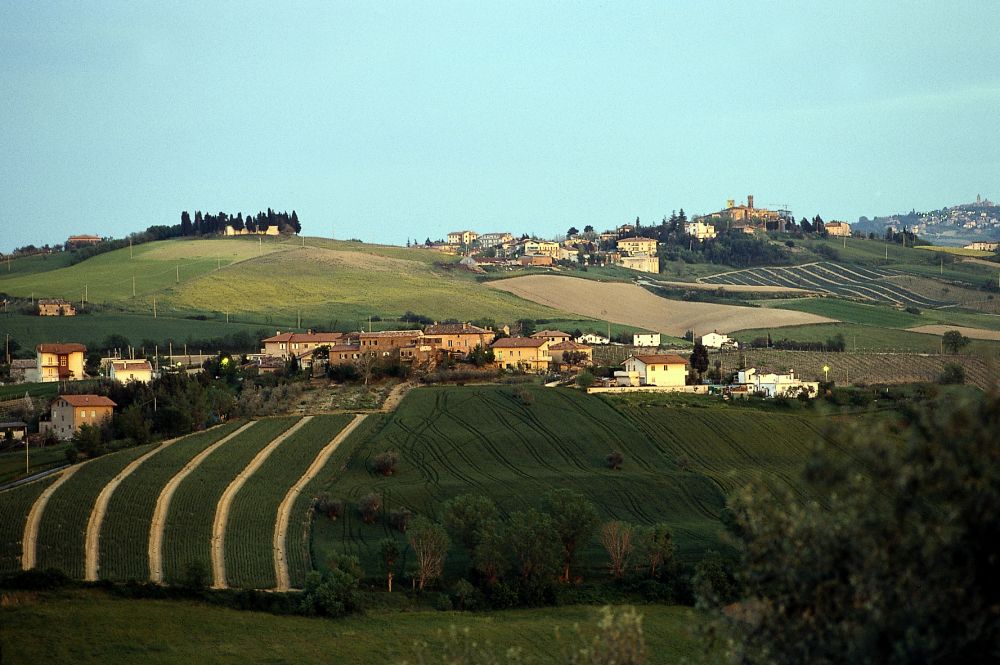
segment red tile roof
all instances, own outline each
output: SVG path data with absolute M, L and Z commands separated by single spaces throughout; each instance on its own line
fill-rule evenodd
M 557 351 L 568 351 L 577 350 L 581 351 L 586 350 L 592 350 L 590 346 L 572 341 L 565 341 L 550 346 L 548 350 Z
M 287 333 L 281 333 L 263 340 L 264 343 L 285 342 L 304 343 L 331 344 L 336 342 L 344 337 L 344 333 L 334 332 L 300 333 L 285 332 Z
M 43 343 L 36 346 L 36 351 L 43 353 L 66 354 L 78 352 L 86 353 L 86 345 L 75 343 Z
M 360 332 L 360 337 L 372 338 L 375 337 L 379 338 L 386 337 L 419 337 L 423 335 L 423 332 L 419 330 L 392 330 L 388 331 L 364 332 Z
M 152 367 L 148 360 L 119 360 L 111 362 L 116 371 L 151 371 Z
M 546 337 L 564 337 L 568 338 L 573 337 L 568 333 L 557 330 L 542 330 L 534 333 L 530 336 L 535 338 Z
M 86 395 L 62 395 L 57 397 L 55 401 L 62 400 L 75 407 L 100 406 L 118 406 L 112 400 L 104 396 L 88 394 Z
M 436 324 L 430 325 L 425 328 L 424 333 L 428 335 L 482 334 L 490 334 L 493 332 L 483 328 L 466 323 L 447 323 L 445 324 Z
M 536 348 L 548 343 L 547 339 L 516 337 L 502 338 L 494 342 L 491 346 L 493 348 Z

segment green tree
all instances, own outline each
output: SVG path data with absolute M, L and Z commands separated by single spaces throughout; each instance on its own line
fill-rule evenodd
M 646 528 L 641 529 L 639 535 L 639 550 L 649 571 L 649 576 L 654 579 L 662 577 L 673 567 L 675 548 L 671 530 L 666 524 L 658 523 Z
M 571 567 L 581 546 L 585 545 L 593 536 L 598 520 L 598 514 L 592 503 L 581 493 L 567 489 L 555 489 L 546 493 L 543 498 L 543 507 L 552 520 L 557 535 L 562 545 L 562 582 L 570 582 Z
M 737 529 L 746 545 L 743 579 L 757 619 L 740 634 L 739 661 L 746 663 L 849 663 L 874 664 L 995 662 L 1000 641 L 1000 560 L 995 543 L 1000 542 L 1000 452 L 995 439 L 1000 427 L 1000 394 L 922 403 L 892 422 L 870 421 L 854 430 L 834 429 L 832 443 L 818 451 L 806 464 L 799 492 L 758 483 L 742 491 L 734 505 Z
M 98 457 L 106 452 L 102 428 L 96 425 L 86 424 L 82 424 L 73 435 L 71 439 L 71 443 L 74 449 L 80 454 L 88 458 Z
M 515 322 L 515 328 L 520 331 L 520 336 L 527 337 L 534 333 L 536 329 L 534 320 L 525 318 L 519 319 Z
M 579 234 L 579 230 L 574 226 L 571 226 L 567 231 L 567 236 L 571 238 L 576 236 Z
M 152 438 L 151 426 L 151 422 L 138 404 L 133 403 L 124 409 L 118 417 L 118 424 L 122 435 L 131 440 L 133 445 L 143 445 L 150 442 Z
M 709 367 L 709 358 L 707 348 L 699 342 L 695 342 L 690 361 L 692 367 L 698 374 L 699 382 Z
M 563 547 L 554 523 L 551 517 L 534 509 L 511 513 L 506 524 L 505 533 L 507 546 L 515 572 L 524 588 L 534 595 L 539 591 L 554 582 L 559 574 L 563 557 Z
M 958 330 L 951 330 L 944 333 L 942 337 L 942 344 L 944 349 L 951 354 L 956 354 L 970 343 L 970 340 Z
M 585 370 L 576 376 L 576 382 L 579 387 L 585 390 L 594 385 L 596 379 L 592 373 L 589 370 Z
M 392 593 L 393 580 L 396 566 L 400 553 L 398 544 L 394 538 L 385 538 L 380 541 L 379 546 L 381 561 L 386 576 L 388 593 Z
M 484 496 L 472 494 L 463 494 L 446 501 L 442 510 L 442 520 L 445 527 L 451 535 L 465 546 L 470 552 L 474 550 L 485 530 L 495 528 L 495 524 L 498 518 L 498 511 L 492 500 Z

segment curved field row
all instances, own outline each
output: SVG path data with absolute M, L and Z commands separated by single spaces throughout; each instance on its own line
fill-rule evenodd
M 285 496 L 301 477 L 320 453 L 352 419 L 345 414 L 332 416 L 317 416 L 307 421 L 278 446 L 246 481 L 236 494 L 229 509 L 224 548 L 226 582 L 229 586 L 264 589 L 278 586 L 275 563 L 274 533 L 279 517 L 279 507 Z
M 133 461 L 155 448 L 159 444 L 150 444 L 103 455 L 84 464 L 53 492 L 40 518 L 36 551 L 35 568 L 57 568 L 74 578 L 84 578 L 86 530 L 94 504 L 103 487 Z
M 194 564 L 202 566 L 205 571 L 211 571 L 211 548 L 212 528 L 217 506 L 223 492 L 240 469 L 244 468 L 267 444 L 298 420 L 293 417 L 259 420 L 231 441 L 215 450 L 180 483 L 174 496 L 165 522 L 162 552 L 164 581 L 174 583 L 181 580 L 188 566 Z
M 41 494 L 56 481 L 55 475 L 44 479 L 3 491 L 0 495 L 0 573 L 14 573 L 22 569 L 22 544 L 25 528 L 29 513 Z
M 167 482 L 195 456 L 212 444 L 234 431 L 241 425 L 241 421 L 234 421 L 208 430 L 185 437 L 158 451 L 132 474 L 123 480 L 111 497 L 101 529 L 99 557 L 99 575 L 101 579 L 120 581 L 149 579 L 149 537 L 153 515 L 158 498 Z
M 820 262 L 790 267 L 762 267 L 733 271 L 703 278 L 702 283 L 724 285 L 745 285 L 799 288 L 852 299 L 859 299 L 892 304 L 898 306 L 916 306 L 922 308 L 938 308 L 955 303 L 934 300 L 903 288 L 887 279 L 896 274 L 887 270 L 850 267 L 830 262 Z

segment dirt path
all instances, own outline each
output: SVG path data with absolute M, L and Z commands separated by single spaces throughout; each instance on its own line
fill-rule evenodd
M 32 570 L 36 564 L 36 553 L 38 529 L 45 508 L 52 494 L 80 468 L 82 464 L 68 467 L 58 479 L 45 489 L 33 504 L 26 521 L 22 541 L 22 570 Z
M 488 282 L 489 287 L 508 292 L 534 302 L 598 320 L 620 323 L 679 337 L 689 330 L 698 336 L 714 330 L 727 333 L 739 330 L 832 322 L 832 319 L 798 311 L 673 300 L 660 297 L 639 286 L 622 283 L 600 282 L 565 276 L 533 275 Z
M 225 544 L 225 531 L 232 502 L 239 490 L 250 476 L 258 469 L 275 449 L 286 439 L 311 420 L 314 416 L 305 416 L 287 430 L 279 435 L 263 448 L 233 480 L 223 493 L 217 506 L 213 526 L 211 550 L 213 581 L 213 588 L 222 589 L 227 588 L 225 566 L 224 550 Z
M 250 421 L 233 432 L 208 447 L 193 458 L 176 474 L 166 484 L 158 497 L 151 523 L 148 548 L 148 553 L 150 576 L 150 581 L 159 584 L 163 583 L 162 550 L 165 522 L 173 495 L 180 483 L 199 466 L 201 462 L 215 450 L 253 425 L 255 421 Z
M 100 531 L 104 516 L 113 493 L 124 479 L 132 473 L 144 462 L 153 455 L 167 447 L 179 439 L 179 437 L 164 442 L 150 451 L 131 462 L 110 481 L 103 487 L 95 502 L 88 521 L 85 540 L 85 581 L 97 581 L 99 568 L 99 547 Z
M 393 388 L 387 396 L 379 410 L 384 413 L 394 411 L 407 393 L 417 385 L 407 382 L 398 385 Z
M 288 526 L 291 518 L 291 514 L 295 501 L 307 484 L 316 476 L 332 454 L 337 448 L 356 428 L 366 418 L 366 414 L 356 414 L 353 420 L 332 439 L 320 452 L 300 479 L 289 490 L 279 506 L 273 539 L 273 545 L 277 585 L 276 590 L 280 592 L 290 591 L 290 578 L 288 570 L 286 547 Z

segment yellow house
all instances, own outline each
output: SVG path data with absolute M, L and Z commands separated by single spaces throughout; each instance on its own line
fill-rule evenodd
M 309 331 L 305 333 L 294 333 L 290 332 L 282 333 L 278 331 L 276 335 L 262 340 L 264 355 L 287 359 L 293 356 L 301 356 L 305 353 L 322 346 L 332 346 L 343 343 L 345 334 L 334 332 L 317 332 Z
M 113 360 L 110 364 L 110 379 L 125 383 L 131 381 L 135 381 L 143 383 L 149 383 L 152 379 L 152 367 L 148 360 Z
M 655 256 L 637 255 L 631 256 L 620 256 L 615 264 L 629 269 L 644 272 L 658 274 L 660 265 L 659 262 L 659 257 Z
M 479 236 L 475 231 L 468 230 L 447 233 L 447 238 L 448 244 L 457 245 L 463 245 L 470 246 Z
M 524 255 L 538 255 L 549 256 L 555 259 L 559 258 L 561 249 L 559 243 L 554 242 L 531 240 L 524 242 Z
M 660 386 L 685 386 L 687 360 L 674 354 L 656 354 L 631 356 L 622 363 L 626 371 L 616 373 L 619 385 Z
M 655 239 L 640 237 L 632 237 L 618 240 L 617 245 L 618 250 L 632 256 L 647 256 L 656 254 L 657 242 Z
M 62 395 L 53 401 L 51 407 L 51 421 L 40 423 L 40 430 L 43 434 L 51 430 L 59 438 L 65 440 L 71 438 L 82 424 L 98 425 L 103 421 L 112 416 L 116 403 L 107 397 L 90 394 L 84 395 Z
M 568 341 L 571 339 L 571 335 L 562 331 L 556 330 L 543 330 L 535 332 L 531 336 L 532 338 L 545 339 L 551 343 L 556 344 Z
M 848 223 L 840 221 L 832 221 L 824 224 L 824 228 L 829 236 L 842 237 L 849 237 L 851 234 L 851 225 Z
M 549 351 L 550 342 L 546 339 L 517 337 L 513 338 L 508 337 L 495 341 L 491 346 L 497 366 L 503 369 L 519 369 L 527 371 L 543 372 L 547 371 L 552 360 Z
M 487 347 L 494 341 L 495 333 L 491 330 L 486 329 L 467 323 L 456 323 L 452 324 L 435 324 L 425 327 L 424 335 L 435 339 L 428 344 L 433 348 L 439 348 L 451 354 L 466 355 L 477 346 Z
M 25 378 L 38 382 L 52 382 L 66 380 L 78 380 L 84 378 L 84 358 L 87 348 L 82 344 L 71 343 L 67 344 L 51 344 L 43 343 L 36 346 L 36 368 L 34 372 L 34 376 Z
M 72 316 L 76 314 L 74 305 L 62 299 L 39 299 L 37 302 L 39 316 Z

